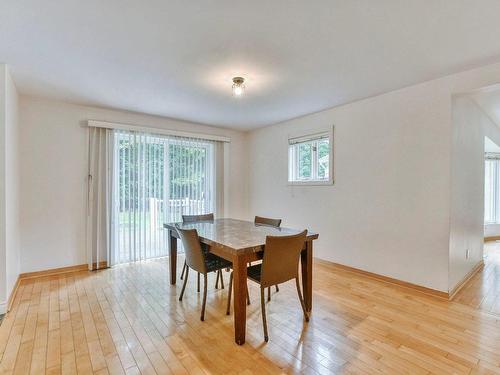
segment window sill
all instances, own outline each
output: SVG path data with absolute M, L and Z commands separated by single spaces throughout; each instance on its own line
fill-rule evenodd
M 288 181 L 287 184 L 289 186 L 326 186 L 333 185 L 335 181 L 331 180 L 327 180 L 329 181 Z

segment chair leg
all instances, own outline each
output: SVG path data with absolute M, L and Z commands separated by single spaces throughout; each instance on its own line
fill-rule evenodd
M 231 271 L 229 283 L 228 297 L 227 304 L 226 315 L 230 315 L 231 298 L 232 294 L 233 275 L 233 274 Z
M 202 309 L 200 319 L 202 321 L 204 321 L 205 310 L 207 293 L 207 289 L 208 275 L 206 274 L 204 274 L 204 287 L 203 296 Z
M 263 323 L 264 335 L 265 342 L 268 342 L 268 336 L 267 325 L 265 307 L 265 295 L 264 297 L 265 292 L 265 288 L 261 287 L 260 289 L 261 297 L 261 306 Z
M 219 281 L 220 279 L 220 283 L 221 289 L 224 289 L 224 284 L 222 270 L 218 270 L 217 273 L 216 277 L 216 281 L 215 288 L 218 289 L 219 285 Z
M 182 281 L 184 276 L 187 266 L 186 260 L 183 265 L 183 266 L 180 278 Z
M 299 282 L 299 278 L 297 277 L 295 278 L 296 282 L 296 286 L 298 295 L 301 305 L 304 315 L 306 322 L 310 321 L 309 320 L 309 315 L 306 310 L 305 305 L 302 294 L 300 288 Z
M 179 301 L 182 301 L 183 295 L 185 291 L 186 286 L 188 278 L 189 268 L 187 268 L 186 271 L 182 288 L 181 293 L 179 299 Z
M 271 287 L 268 287 L 268 302 L 271 301 Z M 276 292 L 279 292 L 279 288 L 277 283 L 275 286 L 276 290 Z
M 197 291 L 199 294 L 200 290 L 200 273 L 198 273 L 197 280 Z

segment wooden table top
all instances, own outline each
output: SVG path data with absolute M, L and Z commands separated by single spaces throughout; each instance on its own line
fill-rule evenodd
M 215 247 L 222 247 L 234 253 L 256 252 L 261 251 L 266 241 L 266 236 L 283 236 L 297 234 L 303 231 L 289 228 L 277 228 L 269 226 L 256 224 L 252 222 L 234 219 L 217 219 L 213 221 L 209 221 L 190 223 L 165 223 L 163 228 L 174 229 L 176 224 L 183 229 L 197 229 L 198 234 L 202 242 Z M 314 240 L 318 238 L 319 234 L 308 231 L 307 240 Z

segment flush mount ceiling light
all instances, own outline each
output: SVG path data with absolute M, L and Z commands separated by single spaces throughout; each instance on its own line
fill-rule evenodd
M 232 90 L 233 96 L 238 97 L 242 96 L 242 95 L 244 92 L 245 87 L 244 82 L 244 78 L 240 77 L 235 77 L 231 80 L 233 81 Z

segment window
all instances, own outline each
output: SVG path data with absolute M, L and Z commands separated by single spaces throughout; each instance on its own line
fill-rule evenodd
M 323 133 L 289 139 L 289 169 L 288 180 L 290 183 L 321 184 L 328 184 L 333 182 L 332 147 L 332 140 L 333 142 L 332 132 L 325 132 Z
M 114 137 L 115 141 L 113 206 L 114 228 L 112 236 L 112 264 L 116 264 L 153 258 L 166 255 L 168 246 L 163 223 L 180 221 L 183 214 L 202 214 L 215 211 L 216 204 L 215 183 L 215 144 L 211 141 L 117 130 Z
M 485 197 L 484 201 L 485 203 L 484 218 L 485 224 L 500 223 L 500 155 L 494 156 L 488 154 L 485 163 Z

